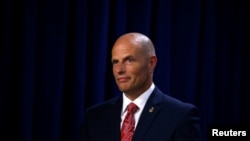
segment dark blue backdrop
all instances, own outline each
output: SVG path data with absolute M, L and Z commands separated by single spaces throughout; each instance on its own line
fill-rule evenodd
M 249 125 L 250 113 L 250 70 L 249 35 L 250 15 L 249 6 L 244 0 L 226 0 L 222 1 L 214 0 L 129 0 L 112 1 L 108 0 L 4 0 L 1 5 L 1 13 L 0 72 L 0 140 L 32 141 L 76 141 L 84 116 L 84 112 L 87 107 L 104 101 L 120 94 L 114 82 L 111 70 L 110 53 L 114 41 L 122 34 L 129 32 L 140 32 L 149 36 L 155 44 L 159 62 L 156 69 L 154 83 L 166 93 L 183 101 L 192 103 L 200 109 L 201 114 L 202 132 L 206 141 L 210 126 L 226 125 L 231 126 Z

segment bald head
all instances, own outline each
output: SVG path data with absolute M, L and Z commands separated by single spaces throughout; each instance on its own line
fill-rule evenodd
M 125 43 L 132 45 L 128 47 L 131 47 L 138 48 L 145 57 L 156 56 L 156 55 L 153 43 L 152 42 L 146 35 L 140 33 L 132 32 L 133 33 L 128 33 L 121 36 L 117 39 L 114 45 L 115 48 L 116 44 Z
M 118 38 L 114 45 L 112 49 L 112 59 L 111 59 L 113 66 L 113 74 L 115 78 L 117 84 L 119 88 L 129 99 L 133 100 L 142 94 L 146 90 L 151 86 L 153 78 L 153 74 L 157 61 L 157 56 L 156 58 L 154 47 L 150 39 L 146 36 L 140 33 L 127 33 Z

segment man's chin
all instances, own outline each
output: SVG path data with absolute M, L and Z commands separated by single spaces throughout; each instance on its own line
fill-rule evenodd
M 120 85 L 119 89 L 120 91 L 125 93 L 129 90 L 128 89 L 127 87 L 121 87 Z

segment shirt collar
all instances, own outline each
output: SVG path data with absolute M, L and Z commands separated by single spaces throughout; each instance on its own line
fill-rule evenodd
M 144 108 L 144 107 L 146 103 L 146 102 L 153 91 L 155 87 L 154 83 L 152 83 L 150 87 L 138 97 L 133 101 L 132 101 L 128 98 L 127 98 L 125 94 L 123 92 L 123 102 L 122 113 L 126 112 L 127 105 L 132 102 L 134 103 L 138 106 L 139 110 Z

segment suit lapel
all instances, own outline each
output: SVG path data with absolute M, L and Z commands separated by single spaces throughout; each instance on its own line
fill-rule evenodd
M 119 97 L 119 98 L 111 103 L 112 104 L 112 108 L 108 110 L 110 110 L 110 111 L 106 113 L 109 113 L 107 118 L 109 118 L 110 123 L 107 125 L 105 126 L 108 126 L 109 131 L 104 131 L 108 133 L 106 134 L 109 134 L 109 139 L 107 140 L 111 141 L 115 141 L 120 140 L 120 125 L 121 119 L 120 114 L 121 116 L 122 101 L 122 97 Z
M 155 89 L 149 98 L 144 108 L 140 118 L 134 134 L 133 141 L 141 140 L 144 136 L 152 123 L 154 119 L 160 110 L 162 108 L 160 107 L 161 99 L 160 92 L 158 88 L 155 88 Z

